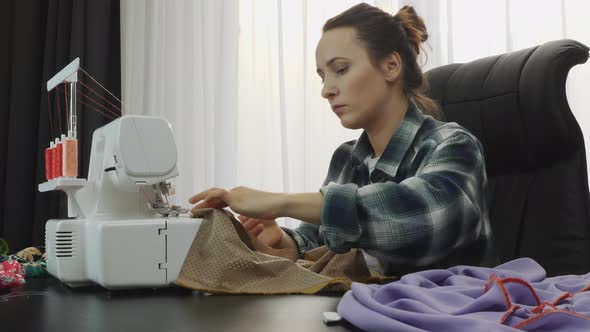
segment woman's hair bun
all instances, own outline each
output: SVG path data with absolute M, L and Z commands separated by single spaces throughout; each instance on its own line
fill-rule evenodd
M 415 9 L 411 6 L 406 5 L 401 8 L 394 16 L 393 14 L 394 19 L 399 21 L 403 28 L 406 34 L 408 41 L 412 46 L 417 55 L 420 53 L 420 45 L 428 39 L 428 35 L 425 23 L 421 17 L 417 15 Z

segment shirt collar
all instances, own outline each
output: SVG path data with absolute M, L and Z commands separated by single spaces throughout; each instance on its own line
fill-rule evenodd
M 408 109 L 399 127 L 395 132 L 375 167 L 375 169 L 379 169 L 392 177 L 395 177 L 402 160 L 412 143 L 424 120 L 425 116 L 413 101 L 408 101 Z M 368 138 L 366 131 L 363 132 L 356 143 L 352 152 L 352 165 L 357 166 L 362 164 L 364 160 L 372 155 L 373 151 Z

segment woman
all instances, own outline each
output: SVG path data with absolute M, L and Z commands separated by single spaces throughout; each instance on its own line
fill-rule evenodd
M 421 93 L 425 87 L 425 80 L 417 61 L 421 46 L 428 36 L 424 22 L 411 7 L 406 6 L 393 16 L 363 2 L 327 21 L 316 49 L 317 71 L 323 82 L 322 93 L 345 128 L 364 129 L 360 139 L 342 144 L 333 155 L 326 180 L 319 192 L 295 194 L 265 192 L 243 187 L 227 190 L 213 187 L 188 199 L 194 209 L 228 207 L 241 215 L 239 219 L 250 236 L 265 253 L 293 258 L 308 250 L 324 244 L 338 254 L 354 248 L 362 249 L 370 271 L 388 275 L 405 273 L 421 269 L 459 264 L 490 265 L 491 238 L 485 199 L 486 177 L 482 146 L 474 136 L 455 123 L 443 123 L 423 113 L 437 115 L 436 104 Z M 280 228 L 275 221 L 276 217 L 291 217 L 304 222 L 295 230 Z

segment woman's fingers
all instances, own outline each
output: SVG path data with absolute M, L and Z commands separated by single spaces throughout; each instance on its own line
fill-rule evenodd
M 208 200 L 213 198 L 217 198 L 219 199 L 223 197 L 227 191 L 228 190 L 217 188 L 212 188 L 197 194 L 189 198 L 188 202 L 191 204 L 194 204 L 202 200 Z
M 263 226 L 260 221 L 261 220 L 251 218 L 247 218 L 249 219 L 243 222 L 242 223 L 242 224 L 244 228 L 247 232 L 251 232 L 253 228 L 257 226 L 257 225 L 261 225 Z
M 223 205 L 227 206 L 223 199 L 228 190 L 216 188 L 212 188 L 201 192 L 195 195 L 188 199 L 188 202 L 192 204 L 199 203 L 194 207 L 197 208 L 212 207 L 216 207 L 219 205 Z
M 239 214 L 238 219 L 241 223 L 243 223 L 251 219 L 253 218 L 251 218 L 246 216 L 240 215 Z
M 223 189 L 213 188 L 206 191 L 197 194 L 189 198 L 189 203 L 193 204 L 198 203 L 190 210 L 193 215 L 196 210 L 204 208 L 223 208 L 229 205 L 223 200 L 223 199 L 227 191 Z
M 298 259 L 298 254 L 296 251 L 289 248 L 280 249 L 276 249 L 271 247 L 258 239 L 257 237 L 250 235 L 251 240 L 254 247 L 254 250 L 262 253 L 274 256 L 282 257 L 294 262 Z
M 265 244 L 257 238 L 257 237 L 250 233 L 248 233 L 254 247 L 255 251 L 262 252 L 268 254 L 272 254 L 272 253 L 274 249 Z
M 190 197 L 188 201 L 190 204 L 194 204 L 202 200 L 207 196 L 208 192 L 209 191 L 205 191 L 194 195 L 195 196 Z
M 259 223 L 260 224 L 258 224 L 252 228 L 251 233 L 254 237 L 258 237 L 264 230 L 264 225 Z
M 227 204 L 223 201 L 219 199 L 214 198 L 212 199 L 206 199 L 197 204 L 192 208 L 194 209 L 207 208 L 222 208 L 227 206 Z

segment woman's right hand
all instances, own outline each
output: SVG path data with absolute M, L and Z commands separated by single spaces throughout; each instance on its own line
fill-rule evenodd
M 283 230 L 279 226 L 275 220 L 260 219 L 241 216 L 237 217 L 252 240 L 256 250 L 268 254 L 286 258 L 292 261 L 296 261 L 299 255 L 298 247 L 295 241 Z
M 244 216 L 238 216 L 239 221 L 241 222 L 244 228 L 251 238 L 255 238 L 259 241 L 268 246 L 272 248 L 279 249 L 281 248 L 281 244 L 284 231 L 281 229 L 275 220 L 271 220 L 252 218 Z

